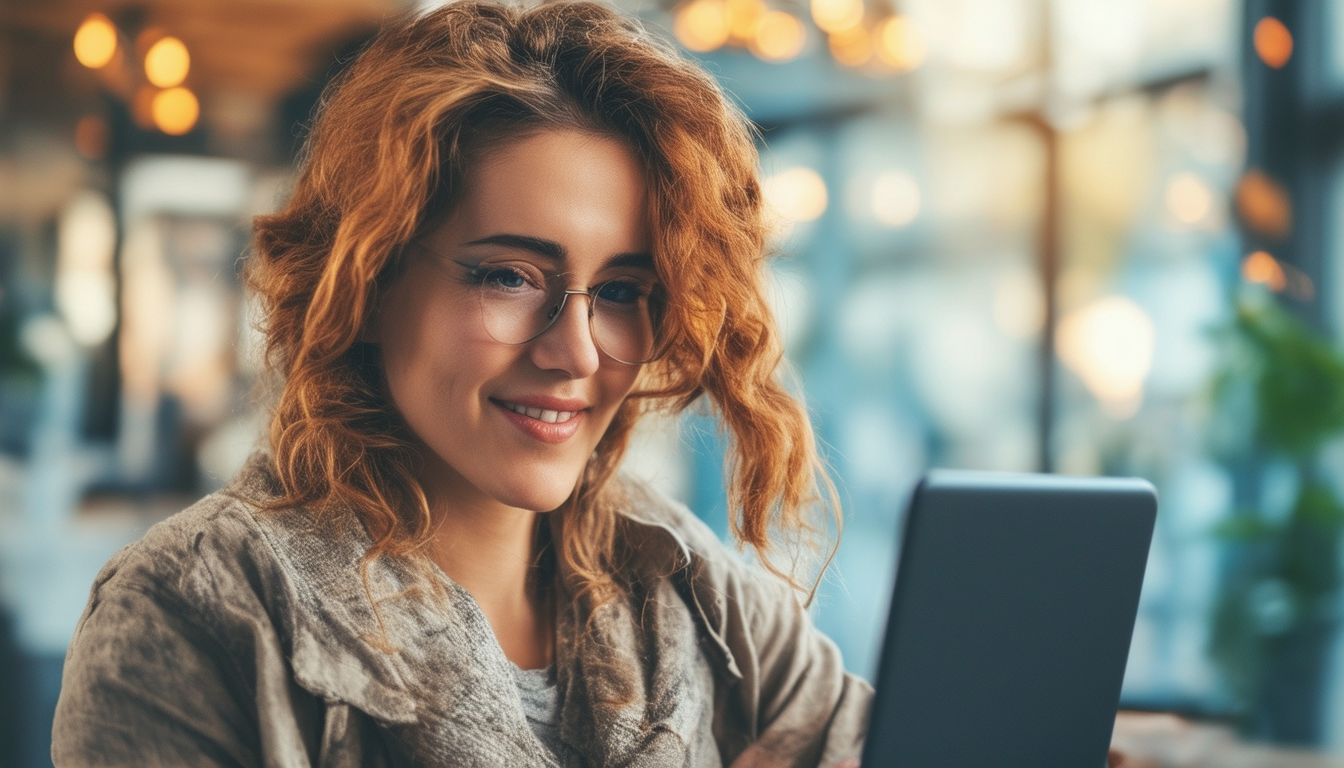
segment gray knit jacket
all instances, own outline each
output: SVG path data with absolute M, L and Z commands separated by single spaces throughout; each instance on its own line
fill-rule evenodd
M 258 503 L 277 491 L 266 454 L 258 454 L 230 486 L 155 527 L 111 559 L 97 579 L 67 656 L 52 740 L 56 766 L 503 766 L 557 766 L 526 723 L 509 663 L 474 598 L 440 573 L 447 598 L 432 601 L 405 591 L 424 576 L 408 562 L 383 556 L 369 565 L 367 591 L 360 577 L 360 561 L 371 542 L 351 512 L 317 519 L 305 509 L 259 511 Z M 588 766 L 831 766 L 857 756 L 865 732 L 872 688 L 844 671 L 837 648 L 815 629 L 786 586 L 741 562 L 690 512 L 630 480 L 619 480 L 622 506 L 621 544 L 634 577 L 629 595 L 589 611 L 580 601 L 563 605 L 557 616 L 556 671 L 561 698 L 561 737 Z

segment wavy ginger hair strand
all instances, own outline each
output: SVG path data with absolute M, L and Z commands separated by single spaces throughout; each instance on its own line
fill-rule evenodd
M 732 535 L 779 575 L 794 575 L 772 564 L 772 532 L 800 541 L 826 529 L 812 518 L 827 503 L 839 519 L 834 490 L 818 459 L 806 413 L 775 379 L 783 351 L 763 291 L 764 226 L 755 147 L 746 122 L 707 75 L 647 36 L 635 23 L 594 2 L 562 2 L 526 10 L 474 0 L 462 0 L 418 17 L 407 17 L 383 30 L 327 92 L 312 129 L 292 198 L 280 213 L 258 217 L 248 280 L 263 302 L 269 359 L 284 381 L 269 433 L 283 495 L 274 505 L 354 509 L 374 541 L 368 556 L 416 554 L 432 533 L 430 510 L 416 478 L 415 454 L 409 436 L 383 392 L 376 351 L 359 339 L 404 245 L 450 208 L 472 163 L 499 143 L 547 128 L 575 128 L 621 138 L 634 148 L 647 169 L 656 271 L 667 292 L 664 356 L 644 367 L 639 384 L 600 441 L 576 493 L 551 519 L 556 556 L 567 587 L 599 604 L 620 594 L 616 508 L 602 492 L 618 465 L 638 416 L 651 408 L 678 412 L 707 394 L 731 437 L 729 496 Z

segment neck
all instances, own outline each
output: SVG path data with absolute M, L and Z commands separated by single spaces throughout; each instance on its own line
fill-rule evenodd
M 435 532 L 429 548 L 430 556 L 450 578 L 468 590 L 480 602 L 516 602 L 524 600 L 533 592 L 537 537 L 538 513 L 498 505 L 477 507 L 472 505 L 441 504 L 431 508 L 435 523 Z
M 478 493 L 445 492 L 450 488 L 426 484 L 435 530 L 426 553 L 445 574 L 472 595 L 486 616 L 505 655 L 522 669 L 543 668 L 551 663 L 553 626 L 548 586 L 539 577 L 538 525 L 544 523 L 540 513 L 511 507 Z

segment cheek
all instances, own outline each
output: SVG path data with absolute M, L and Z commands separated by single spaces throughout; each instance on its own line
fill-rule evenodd
M 384 367 L 388 387 L 397 406 L 404 410 L 415 409 L 432 411 L 437 416 L 461 409 L 465 399 L 469 399 L 500 364 L 481 349 L 445 334 L 431 332 L 399 342 L 385 352 Z
M 388 293 L 388 309 L 381 320 L 378 334 L 385 377 L 394 403 L 413 424 L 417 413 L 429 409 L 440 410 L 460 385 L 463 373 L 484 368 L 479 352 L 479 345 L 474 345 L 460 326 L 460 313 L 449 312 L 442 303 L 424 301 L 413 289 Z
M 606 404 L 601 422 L 601 432 L 604 432 L 638 379 L 640 371 L 639 367 L 616 364 L 614 367 L 599 374 L 602 401 Z
M 610 374 L 606 386 L 618 403 L 623 402 L 638 380 L 642 367 L 619 364 Z
M 434 376 L 435 365 L 426 352 L 441 347 L 431 325 L 413 322 L 405 316 L 406 312 L 398 312 L 384 328 L 380 336 L 383 366 L 388 386 L 398 401 L 416 387 L 418 382 Z

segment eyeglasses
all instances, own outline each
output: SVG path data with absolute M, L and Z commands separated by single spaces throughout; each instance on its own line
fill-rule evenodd
M 597 347 L 608 357 L 625 364 L 644 364 L 658 358 L 666 291 L 654 280 L 622 276 L 585 289 L 567 287 L 565 273 L 548 273 L 523 260 L 484 261 L 479 264 L 456 262 L 467 271 L 467 283 L 477 295 L 484 328 L 492 338 L 504 344 L 517 345 L 532 341 L 547 331 L 561 314 L 571 296 L 587 296 L 590 333 Z

